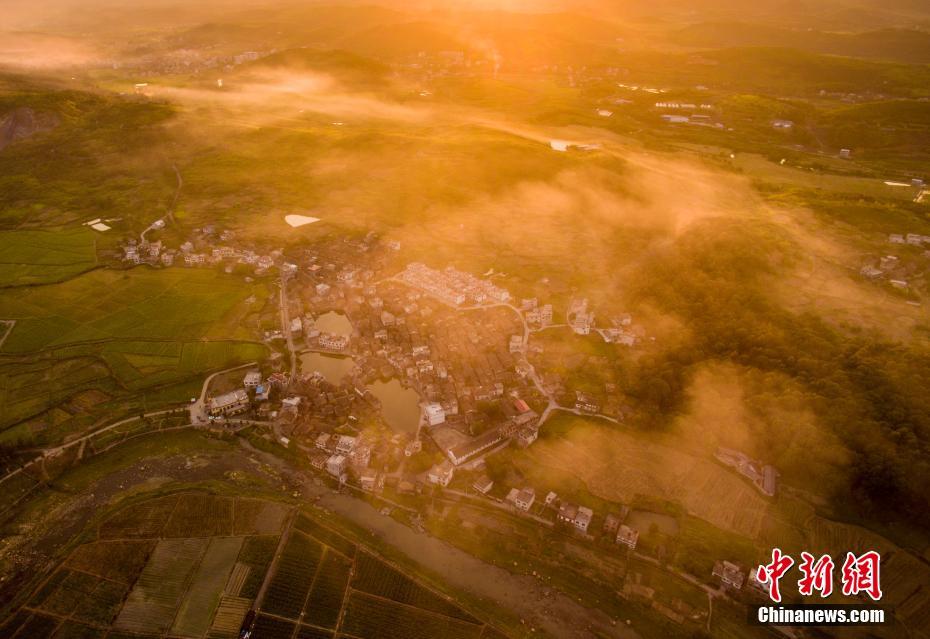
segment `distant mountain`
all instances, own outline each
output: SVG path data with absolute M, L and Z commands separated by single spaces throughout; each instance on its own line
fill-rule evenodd
M 741 47 L 789 47 L 808 52 L 831 54 L 914 63 L 930 63 L 930 33 L 915 30 L 895 29 L 885 29 L 860 33 L 838 33 L 810 30 L 787 29 L 769 25 L 719 22 L 697 24 L 685 28 L 673 35 L 673 41 L 683 45 L 706 48 Z

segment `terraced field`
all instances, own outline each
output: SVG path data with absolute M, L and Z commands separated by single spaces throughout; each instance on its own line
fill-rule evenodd
M 250 610 L 255 611 L 252 629 L 254 639 L 505 639 L 503 635 L 429 587 L 305 514 L 295 513 L 280 503 L 191 492 L 140 501 L 114 512 L 98 526 L 98 539 L 78 546 L 30 596 L 25 605 L 0 624 L 0 638 L 54 637 L 58 639 L 119 639 L 164 636 L 188 639 L 236 639 Z

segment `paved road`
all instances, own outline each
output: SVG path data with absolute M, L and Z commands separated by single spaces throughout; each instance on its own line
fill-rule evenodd
M 282 326 L 282 330 L 286 338 L 287 347 L 290 354 L 290 369 L 289 384 L 293 382 L 297 372 L 297 358 L 298 352 L 294 342 L 292 333 L 290 329 L 290 323 L 287 292 L 287 279 L 282 271 L 280 283 L 280 310 Z
M 33 459 L 3 476 L 0 480 L 0 486 L 9 479 L 21 473 L 28 467 L 44 458 L 53 457 L 72 447 L 83 444 L 91 439 L 125 424 L 140 419 L 137 415 L 108 425 L 83 436 L 58 446 L 42 449 L 41 454 L 37 457 Z M 165 409 L 144 414 L 142 418 L 147 418 L 172 413 L 178 409 Z
M 206 397 L 210 384 L 214 378 L 220 375 L 244 368 L 253 368 L 258 366 L 258 362 L 251 362 L 246 364 L 241 365 L 213 373 L 207 377 L 202 386 L 201 392 L 197 400 L 190 405 L 189 409 L 191 422 L 196 425 L 209 422 L 206 406 Z
M 0 324 L 5 324 L 7 327 L 3 334 L 0 338 L 0 347 L 1 349 L 6 340 L 12 332 L 16 324 L 16 320 L 0 320 Z

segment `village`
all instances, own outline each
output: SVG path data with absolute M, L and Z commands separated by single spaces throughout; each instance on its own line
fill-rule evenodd
M 318 473 L 340 489 L 370 494 L 388 503 L 418 503 L 435 495 L 474 500 L 548 530 L 619 553 L 637 554 L 643 529 L 631 519 L 629 503 L 601 513 L 549 490 L 542 494 L 531 484 L 505 485 L 490 478 L 485 461 L 502 451 L 532 447 L 547 420 L 558 410 L 621 424 L 625 416 L 607 385 L 602 395 L 570 388 L 565 381 L 537 371 L 547 353 L 532 337 L 544 331 L 561 330 L 578 339 L 599 339 L 615 348 L 631 349 L 650 337 L 627 313 L 600 319 L 591 300 L 575 296 L 559 316 L 551 304 L 535 298 L 516 299 L 500 284 L 451 267 L 439 270 L 417 262 L 391 272 L 401 244 L 374 236 L 329 242 L 288 254 L 281 250 L 263 250 L 238 242 L 234 232 L 204 227 L 174 250 L 160 242 L 129 241 L 123 246 L 123 262 L 156 267 L 219 268 L 245 278 L 266 278 L 280 289 L 275 314 L 260 332 L 271 353 L 265 362 L 219 376 L 190 408 L 193 421 L 218 429 L 259 425 L 269 440 L 304 458 Z M 776 496 L 778 470 L 737 451 L 719 449 L 715 459 L 747 480 L 766 498 Z M 697 577 L 720 591 L 740 592 L 745 586 L 760 594 L 763 589 L 745 567 L 720 556 L 712 574 Z M 682 614 L 668 609 L 674 619 Z
M 885 281 L 891 287 L 910 297 L 915 293 L 914 280 L 924 280 L 927 260 L 930 256 L 930 236 L 911 233 L 893 233 L 888 236 L 888 243 L 899 249 L 896 254 L 887 254 L 876 257 L 871 255 L 859 271 L 860 277 L 873 282 Z M 920 305 L 917 297 L 907 302 L 914 305 Z M 917 250 L 920 254 L 916 255 Z

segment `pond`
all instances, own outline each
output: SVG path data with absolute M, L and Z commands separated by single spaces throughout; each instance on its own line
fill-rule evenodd
M 679 529 L 677 520 L 671 516 L 654 512 L 641 510 L 634 510 L 630 514 L 626 523 L 643 534 L 647 534 L 654 523 L 660 533 L 671 536 L 677 535 Z
M 301 365 L 301 371 L 305 373 L 320 372 L 329 383 L 337 384 L 342 381 L 344 377 L 350 373 L 354 366 L 354 360 L 349 357 L 309 352 L 300 355 Z
M 412 389 L 404 388 L 398 380 L 393 379 L 386 381 L 379 380 L 366 387 L 381 401 L 382 414 L 385 421 L 396 432 L 414 435 L 417 430 L 420 418 L 419 395 Z
M 322 332 L 337 335 L 351 336 L 353 329 L 351 323 L 346 315 L 335 311 L 331 311 L 321 315 L 315 319 L 314 326 Z

